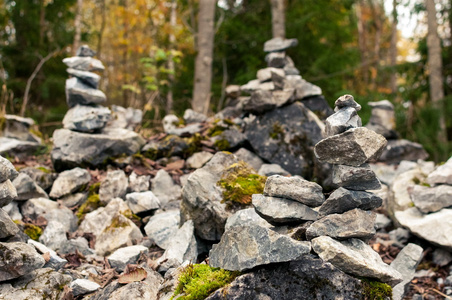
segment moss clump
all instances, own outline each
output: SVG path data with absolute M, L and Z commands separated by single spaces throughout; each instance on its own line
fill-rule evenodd
M 35 225 L 26 223 L 25 225 L 24 223 L 24 233 L 30 237 L 30 239 L 37 241 L 38 241 L 43 232 L 42 228 L 39 227 Z
M 89 187 L 88 191 L 90 196 L 96 194 L 100 193 L 99 192 L 100 187 L 101 183 L 102 182 L 99 182 L 95 183 L 90 186 Z
M 46 174 L 50 174 L 52 173 L 51 170 L 45 167 L 41 166 L 40 166 L 35 169 L 37 169 L 41 171 Z
M 283 139 L 284 137 L 284 129 L 280 123 L 278 122 L 274 122 L 272 126 L 272 130 L 269 134 L 270 138 L 277 140 Z
M 229 205 L 238 204 L 247 206 L 251 204 L 251 199 L 253 194 L 262 194 L 267 177 L 255 174 L 254 170 L 246 163 L 241 161 L 228 167 L 224 174 L 217 184 L 223 188 L 224 188 L 223 197 L 223 202 L 225 202 Z
M 228 140 L 224 139 L 220 139 L 216 141 L 215 140 L 214 145 L 218 150 L 223 151 L 229 149 L 230 149 L 230 144 Z
M 364 295 L 366 300 L 384 300 L 393 299 L 392 296 L 392 287 L 387 284 L 379 282 L 374 280 L 366 279 L 361 279 L 363 286 Z
M 241 273 L 237 272 L 233 272 L 217 268 L 212 268 L 206 264 L 189 264 L 182 272 L 179 277 L 179 281 L 175 291 L 171 299 L 178 295 L 182 295 L 176 299 L 187 300 L 200 300 L 204 299 L 216 290 L 232 282 Z
M 124 211 L 121 212 L 121 214 L 130 220 L 136 225 L 139 227 L 141 227 L 142 223 L 141 221 L 141 217 L 140 217 L 132 212 L 129 208 L 128 210 Z
M 93 194 L 89 196 L 87 200 L 81 205 L 76 214 L 79 220 L 79 222 L 81 222 L 86 214 L 91 212 L 103 205 L 100 201 L 99 195 L 95 193 L 93 193 Z
M 111 224 L 104 229 L 104 232 L 112 231 L 113 229 L 120 228 L 124 228 L 130 226 L 129 222 L 128 222 L 120 217 L 122 216 L 125 218 L 123 215 L 119 214 L 115 215 L 117 216 L 114 216 L 111 222 Z

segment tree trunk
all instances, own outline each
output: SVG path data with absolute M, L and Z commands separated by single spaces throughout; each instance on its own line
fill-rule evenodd
M 83 0 L 77 0 L 76 14 L 75 15 L 74 24 L 75 32 L 73 44 L 73 55 L 75 55 L 77 50 L 80 46 L 81 36 L 81 20 L 82 14 Z
M 214 21 L 216 1 L 214 0 L 200 0 L 199 4 L 198 21 L 197 50 L 198 52 L 195 63 L 195 72 L 193 98 L 192 106 L 193 110 L 202 113 L 207 114 L 209 108 L 212 76 L 213 45 L 214 41 Z
M 175 67 L 173 57 L 170 53 L 168 61 L 168 69 L 169 73 L 168 77 L 169 81 L 169 88 L 167 96 L 166 110 L 166 114 L 170 114 L 173 109 L 173 87 L 175 76 L 174 77 Z M 176 0 L 172 0 L 171 7 L 170 23 L 171 29 L 169 36 L 169 40 L 171 49 L 175 48 L 176 39 L 174 33 L 176 29 L 176 12 L 177 2 Z
M 103 36 L 105 30 L 106 22 L 106 5 L 105 0 L 100 0 L 101 19 L 101 23 L 98 35 L 97 54 L 97 56 L 100 60 L 101 58 L 101 52 L 102 48 Z
M 272 32 L 273 38 L 279 37 L 281 38 L 285 38 L 285 8 L 284 1 L 286 0 L 271 0 L 272 22 Z
M 361 69 L 363 81 L 364 88 L 365 90 L 369 82 L 368 73 L 367 51 L 366 42 L 367 44 L 366 38 L 364 22 L 364 20 L 362 12 L 363 5 L 361 1 L 356 2 L 357 25 L 358 29 L 358 44 L 360 53 L 361 63 Z
M 396 74 L 397 56 L 398 53 L 397 48 L 397 39 L 398 41 L 397 32 L 398 19 L 397 10 L 398 0 L 393 0 L 392 23 L 391 41 L 390 48 L 390 61 L 391 69 L 390 86 L 393 97 L 396 97 L 397 93 L 397 78 Z
M 434 0 L 426 0 L 428 30 L 427 37 L 428 59 L 429 84 L 430 86 L 430 96 L 434 106 L 440 111 L 440 117 L 439 121 L 440 125 L 440 131 L 438 134 L 438 138 L 441 143 L 447 142 L 445 119 L 444 118 L 444 106 L 442 102 L 444 95 L 442 68 L 441 45 L 437 30 L 438 25 L 437 24 L 435 4 Z

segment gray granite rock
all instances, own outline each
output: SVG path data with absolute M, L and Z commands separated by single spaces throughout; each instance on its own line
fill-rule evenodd
M 412 188 L 416 185 L 416 182 L 420 182 L 424 181 L 426 175 L 424 173 L 420 168 L 415 168 L 400 174 L 396 176 L 391 186 L 387 204 L 387 208 L 390 215 L 393 215 L 395 211 L 402 211 L 413 206 L 414 205 L 412 201 L 410 192 Z
M 0 137 L 0 155 L 8 156 L 12 157 L 16 156 L 22 158 L 33 155 L 38 151 L 42 150 L 46 147 L 41 144 L 37 142 L 23 141 L 13 138 L 4 137 Z
M 138 152 L 145 142 L 143 138 L 135 132 L 119 128 L 106 128 L 99 134 L 92 134 L 76 132 L 66 129 L 61 129 L 55 130 L 53 135 L 54 147 L 51 153 L 52 160 L 55 170 L 61 171 L 84 165 L 94 167 L 104 165 L 108 158 L 112 158 L 122 155 L 130 155 Z
M 331 214 L 339 214 L 351 210 L 355 208 L 359 208 L 365 210 L 371 210 L 380 207 L 382 204 L 382 199 L 374 194 L 369 192 L 348 190 L 341 187 L 336 189 L 321 206 L 319 210 L 319 215 L 324 216 Z
M 49 248 L 43 244 L 39 242 L 29 239 L 27 242 L 28 244 L 33 245 L 40 254 L 47 254 L 49 255 L 49 259 L 42 268 L 49 268 L 53 269 L 57 271 L 64 267 L 68 262 L 67 260 L 62 258 L 53 250 Z
M 327 236 L 321 236 L 311 240 L 313 250 L 319 255 L 321 259 L 332 264 L 339 269 L 346 273 L 358 276 L 372 278 L 394 286 L 403 280 L 403 276 L 397 271 L 382 261 L 378 253 L 376 252 L 368 245 L 360 239 L 350 239 L 339 242 Z
M 50 190 L 54 182 L 58 176 L 58 174 L 53 172 L 49 169 L 46 167 L 42 166 L 38 166 L 36 167 L 26 167 L 21 169 L 20 172 L 26 174 L 43 189 L 46 191 Z
M 180 222 L 180 210 L 174 210 L 154 215 L 150 218 L 148 222 L 144 228 L 147 236 L 158 246 L 163 249 L 167 249 L 169 247 L 171 239 L 176 233 L 178 230 Z
M 256 75 L 257 79 L 261 82 L 269 81 L 272 80 L 272 73 L 274 73 L 280 76 L 284 77 L 285 75 L 285 73 L 283 69 L 277 68 L 270 67 L 266 68 L 258 70 Z
M 218 142 L 220 145 L 216 147 L 220 149 L 220 150 L 235 149 L 244 144 L 246 140 L 246 137 L 241 131 L 234 127 L 231 128 L 226 130 L 216 136 L 211 138 L 211 140 L 216 146 Z M 227 148 L 220 143 L 224 143 L 226 140 L 227 144 Z
M 243 110 L 255 114 L 261 114 L 272 109 L 276 108 L 276 104 L 273 98 L 271 91 L 258 89 L 251 93 L 251 97 L 245 102 L 243 106 Z
M 393 300 L 402 300 L 402 299 L 409 284 L 413 278 L 417 267 L 423 256 L 423 248 L 415 244 L 410 243 L 405 247 L 399 253 L 395 259 L 391 262 L 390 266 L 396 270 L 402 275 L 403 281 L 395 286 L 393 288 Z
M 126 174 L 121 170 L 116 170 L 114 171 L 108 171 L 105 179 L 101 183 L 99 189 L 99 198 L 102 203 L 106 204 L 114 198 L 124 198 L 126 194 L 128 186 L 128 180 Z
M 265 61 L 267 62 L 267 66 L 269 67 L 278 68 L 284 68 L 284 66 L 289 62 L 287 61 L 285 52 L 269 52 L 265 57 Z
M 206 121 L 208 117 L 203 114 L 195 111 L 191 109 L 186 109 L 184 113 L 183 118 L 187 124 L 194 123 L 201 123 Z
M 38 254 L 33 246 L 24 243 L 18 242 L 13 242 L 11 243 L 0 243 L 0 282 L 16 278 L 22 276 L 31 272 L 44 266 L 45 262 L 44 258 Z
M 101 61 L 98 60 L 91 57 L 82 57 L 76 56 L 74 57 L 70 57 L 63 59 L 63 63 L 64 63 L 70 68 L 83 71 L 103 71 L 104 67 Z
M 342 165 L 359 166 L 367 162 L 377 159 L 384 149 L 387 143 L 386 139 L 382 136 L 364 127 L 360 127 L 347 130 L 343 133 L 326 138 L 316 144 L 314 148 L 314 152 L 319 161 L 334 164 Z
M 358 115 L 356 109 L 352 107 L 344 107 L 336 112 L 332 115 L 327 118 L 325 122 L 326 126 L 325 127 L 326 135 L 327 137 L 345 132 L 347 130 L 353 128 L 361 127 L 362 123 L 361 119 Z
M 63 124 L 64 128 L 71 130 L 83 132 L 94 132 L 104 128 L 111 117 L 111 112 L 108 108 L 97 105 L 97 106 L 76 105 L 69 109 L 65 116 L 63 120 Z
M 426 182 L 431 185 L 435 185 L 444 184 L 452 185 L 452 156 L 447 162 L 442 165 L 438 166 L 434 171 L 427 176 Z
M 388 164 L 393 164 L 398 163 L 404 160 L 414 161 L 427 159 L 429 155 L 425 150 L 422 145 L 417 143 L 402 139 L 398 140 L 389 140 L 387 145 L 385 149 L 381 153 L 381 155 L 378 161 L 387 163 Z
M 92 105 L 101 104 L 106 101 L 106 95 L 101 91 L 90 86 L 86 84 L 81 80 L 76 77 L 72 77 L 74 78 L 67 79 L 65 88 L 66 90 L 66 101 L 69 107 L 71 108 L 77 105 Z
M 372 107 L 371 115 L 369 121 L 366 125 L 366 127 L 382 135 L 388 139 L 397 139 L 398 135 L 395 130 L 396 124 L 395 113 L 393 104 L 387 100 L 383 100 L 376 102 L 369 102 L 368 105 Z
M 85 295 L 86 294 L 94 292 L 100 288 L 101 286 L 95 282 L 87 279 L 77 279 L 73 281 L 72 281 L 69 286 L 72 290 L 72 294 L 75 296 Z
M 378 213 L 376 215 L 375 226 L 377 230 L 382 229 L 384 229 L 390 226 L 392 223 L 391 219 L 390 219 L 386 216 L 384 214 Z
M 35 134 L 30 130 L 35 124 L 34 120 L 30 118 L 25 118 L 14 115 L 4 114 L 4 119 L 5 121 L 3 125 L 2 132 L 2 136 L 26 142 L 29 142 L 41 144 L 43 140 Z
M 138 259 L 142 253 L 146 254 L 150 251 L 147 247 L 140 245 L 133 245 L 135 246 L 130 246 L 118 249 L 111 254 L 108 258 L 109 264 L 110 262 L 111 267 L 115 268 L 119 272 L 123 272 L 127 264 L 135 264 Z
M 157 209 L 161 207 L 161 204 L 159 200 L 152 191 L 148 191 L 144 192 L 140 192 L 130 193 L 126 195 L 126 202 L 134 214 L 149 212 Z
M 43 233 L 39 238 L 39 242 L 43 243 L 46 246 L 55 251 L 58 251 L 61 247 L 67 240 L 66 231 L 64 225 L 58 221 L 54 220 L 48 221 L 48 223 Z
M 322 192 L 322 187 L 316 183 L 308 181 L 298 176 L 290 177 L 286 177 L 278 175 L 274 175 L 267 178 L 263 194 L 267 196 L 280 197 L 296 201 L 309 206 L 314 207 L 319 206 L 326 200 Z
M 264 163 L 261 158 L 254 153 L 245 148 L 241 148 L 233 153 L 235 154 L 239 160 L 242 160 L 249 164 L 250 166 L 254 168 L 255 171 L 259 171 L 260 168 L 263 164 Z
M 422 186 L 420 185 L 415 185 L 411 193 L 411 198 L 416 207 L 422 212 L 425 213 L 435 212 L 440 210 L 444 208 L 452 206 L 452 186 L 446 185 L 441 185 L 433 187 Z
M 296 201 L 290 200 L 284 198 L 270 197 L 259 194 L 254 194 L 252 197 L 252 202 L 255 209 L 260 216 L 270 223 L 276 225 L 296 223 L 301 223 L 305 221 L 315 220 L 317 219 L 318 213 L 306 205 Z
M 248 140 L 258 156 L 266 160 L 271 163 L 278 164 L 292 175 L 310 176 L 312 171 L 309 165 L 310 163 L 315 164 L 308 159 L 312 154 L 312 147 L 322 139 L 322 134 L 324 126 L 315 114 L 310 111 L 301 103 L 295 102 L 296 103 L 276 109 L 260 116 L 249 118 L 246 123 L 245 132 Z
M 361 105 L 360 105 L 355 101 L 353 96 L 348 94 L 347 94 L 338 98 L 335 102 L 335 111 L 337 111 L 343 108 L 350 107 L 355 108 L 356 111 L 360 111 L 361 109 Z
M 341 240 L 352 238 L 356 238 L 366 240 L 368 240 L 374 236 L 376 232 L 375 227 L 375 220 L 376 216 L 374 212 L 359 210 L 361 209 L 354 209 L 341 214 L 332 214 L 316 221 L 307 229 L 306 236 L 310 239 L 321 236 L 329 236 L 336 239 Z
M 155 177 L 151 181 L 151 190 L 154 194 L 160 201 L 161 207 L 165 207 L 169 203 L 181 199 L 181 195 L 182 191 L 180 186 L 175 183 L 174 182 L 170 174 L 166 170 L 160 169 L 157 173 Z
M 132 107 L 125 108 L 117 105 L 111 105 L 112 117 L 108 123 L 106 127 L 113 128 L 120 128 L 130 130 L 134 130 L 141 124 L 143 117 L 143 111 Z
M 240 86 L 240 89 L 241 91 L 249 93 L 258 89 L 260 83 L 258 79 L 256 79 L 249 81 L 247 84 Z
M 277 175 L 288 176 L 291 174 L 290 173 L 283 169 L 280 165 L 276 164 L 265 164 L 264 162 L 258 170 L 258 174 L 262 176 L 270 176 Z
M 21 201 L 28 200 L 32 198 L 48 198 L 47 194 L 31 177 L 26 174 L 21 172 L 12 182 L 17 192 L 17 197 L 14 199 L 17 201 Z
M 3 207 L 2 209 L 9 215 L 12 220 L 22 220 L 23 217 L 19 209 L 18 202 L 17 202 L 14 201 L 9 204 Z
M 0 208 L 0 239 L 4 239 L 15 235 L 19 232 L 19 228 L 17 226 L 11 219 L 7 212 Z
M 315 258 L 311 255 L 305 255 L 294 261 L 263 266 L 258 269 L 239 276 L 231 283 L 208 296 L 205 300 L 242 300 L 257 299 L 268 300 L 272 299 L 285 300 L 339 299 L 364 299 L 363 287 L 360 280 L 344 273 L 336 268 L 328 262 L 323 262 L 320 258 Z
M 96 51 L 92 50 L 88 45 L 83 45 L 79 47 L 76 52 L 76 56 L 81 57 L 92 57 L 96 55 Z
M 285 79 L 283 89 L 294 89 L 295 91 L 293 98 L 293 100 L 302 100 L 309 97 L 313 97 L 322 95 L 322 91 L 320 87 L 308 82 L 299 75 L 287 75 Z
M 289 48 L 294 47 L 298 45 L 298 40 L 294 38 L 292 39 L 286 39 L 278 37 L 272 39 L 265 42 L 264 45 L 264 52 L 278 52 L 283 51 Z
M 63 204 L 63 205 L 69 208 L 75 207 L 75 206 L 83 204 L 87 199 L 88 197 L 88 193 L 86 192 L 79 192 L 81 193 L 77 193 L 64 196 L 58 200 Z
M 77 251 L 83 255 L 85 256 L 90 255 L 94 255 L 95 253 L 94 249 L 89 248 L 88 242 L 85 238 L 81 237 L 77 237 L 77 238 L 66 241 L 65 243 L 60 246 L 59 253 L 62 254 L 76 253 Z
M 388 234 L 390 239 L 393 243 L 393 245 L 395 245 L 401 248 L 402 248 L 406 245 L 408 241 L 411 236 L 410 231 L 404 228 L 399 227 L 390 231 Z
M 287 236 L 279 234 L 267 228 L 258 226 L 253 224 L 249 224 L 245 226 L 235 226 L 226 231 L 222 237 L 220 243 L 213 245 L 212 249 L 209 256 L 209 264 L 213 267 L 217 267 L 229 270 L 237 270 L 241 271 L 251 269 L 257 266 L 296 260 L 309 253 L 311 248 L 309 242 L 303 242 L 294 240 Z
M 89 172 L 85 169 L 84 169 L 78 167 L 73 169 L 62 172 L 59 174 L 53 185 L 49 195 L 53 198 L 59 198 L 66 195 L 76 192 L 83 189 L 91 181 L 91 176 Z
M 357 167 L 353 166 L 341 165 L 333 165 L 332 183 L 337 186 L 346 188 L 346 189 L 363 191 L 366 190 L 377 190 L 381 188 L 381 184 L 376 175 L 372 170 L 368 164 L 364 164 Z
M 78 78 L 86 84 L 95 89 L 97 89 L 101 77 L 98 75 L 92 72 L 78 70 L 76 69 L 68 68 L 66 71 L 71 75 Z
M 150 175 L 139 175 L 133 171 L 130 175 L 128 179 L 129 180 L 128 191 L 131 192 L 141 192 L 148 191 L 150 187 Z
M 44 216 L 46 214 L 51 211 L 59 208 L 59 206 L 57 202 L 46 198 L 35 198 L 27 201 L 22 205 L 21 210 L 23 215 L 32 219 L 36 219 L 40 216 Z
M 409 229 L 413 234 L 426 240 L 434 244 L 452 251 L 452 236 L 447 233 L 452 231 L 452 209 L 443 209 L 437 212 L 428 214 L 422 214 L 415 206 L 402 211 L 395 211 L 395 219 L 403 226 Z
M 437 265 L 441 267 L 448 265 L 451 261 L 452 263 L 452 253 L 443 249 L 439 248 L 438 248 L 434 250 L 432 254 L 432 262 Z
M 17 192 L 12 182 L 9 179 L 0 183 L 0 207 L 6 206 L 7 205 L 11 203 L 17 196 Z
M 0 182 L 3 182 L 7 180 L 13 180 L 17 177 L 19 173 L 16 170 L 12 163 L 7 159 L 1 156 L 0 157 Z
M 205 151 L 200 151 L 202 152 L 197 152 L 195 153 L 186 160 L 186 166 L 189 168 L 197 169 L 200 168 L 208 162 L 213 156 L 213 154 L 209 152 Z
M 228 218 L 225 226 L 225 230 L 227 230 L 235 226 L 246 226 L 249 224 L 254 224 L 262 227 L 266 227 L 270 228 L 273 227 L 273 226 L 255 212 L 257 211 L 253 208 L 247 208 L 238 211 L 232 215 Z

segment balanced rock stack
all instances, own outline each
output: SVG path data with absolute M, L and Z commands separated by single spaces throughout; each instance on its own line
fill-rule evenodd
M 109 158 L 125 154 L 130 155 L 139 151 L 144 142 L 143 138 L 134 132 L 124 128 L 108 125 L 113 113 L 108 108 L 101 105 L 107 100 L 105 94 L 97 88 L 101 77 L 92 71 L 103 71 L 104 67 L 101 61 L 94 58 L 95 52 L 85 45 L 79 48 L 75 57 L 64 58 L 63 62 L 69 67 L 67 71 L 73 77 L 66 80 L 66 102 L 70 108 L 63 120 L 64 129 L 55 130 L 53 137 L 54 141 L 54 148 L 51 155 L 54 167 L 58 172 L 78 166 L 98 166 L 104 163 Z
M 319 219 L 308 227 L 306 233 L 307 240 L 311 240 L 313 249 L 322 259 L 331 263 L 345 272 L 358 276 L 374 278 L 393 285 L 401 281 L 401 276 L 397 271 L 382 262 L 378 254 L 366 243 L 375 233 L 375 223 L 376 213 L 369 211 L 382 205 L 382 199 L 367 191 L 379 189 L 381 185 L 375 174 L 370 168 L 368 162 L 377 159 L 383 150 L 387 143 L 386 139 L 380 134 L 361 126 L 361 120 L 357 113 L 362 108 L 351 95 L 344 95 L 335 102 L 335 113 L 326 119 L 326 138 L 315 145 L 314 152 L 316 156 L 321 162 L 333 164 L 332 181 L 334 185 L 338 187 L 319 208 Z

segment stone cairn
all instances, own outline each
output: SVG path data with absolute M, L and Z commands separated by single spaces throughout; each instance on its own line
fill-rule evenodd
M 104 128 L 111 117 L 111 110 L 98 104 L 106 102 L 106 97 L 104 93 L 98 89 L 100 76 L 91 71 L 102 71 L 105 69 L 101 61 L 94 58 L 95 52 L 85 45 L 77 50 L 76 56 L 63 59 L 63 61 L 68 67 L 67 72 L 73 77 L 66 80 L 66 102 L 70 108 L 63 120 L 64 128 L 80 132 L 89 132 L 87 133 L 97 132 Z

